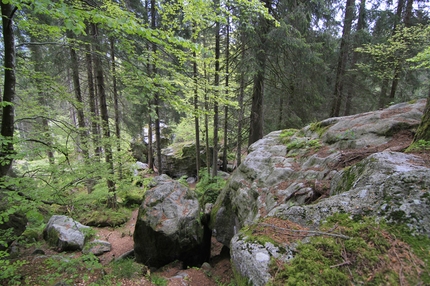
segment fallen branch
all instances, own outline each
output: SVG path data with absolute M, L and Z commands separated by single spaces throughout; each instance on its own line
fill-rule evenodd
M 283 230 L 294 232 L 306 232 L 307 234 L 316 235 L 325 235 L 334 237 L 338 237 L 343 239 L 347 239 L 348 240 L 352 238 L 350 237 L 345 235 L 332 233 L 318 231 L 304 230 L 297 230 L 284 228 L 276 226 L 271 224 L 263 223 L 258 223 L 261 225 Z

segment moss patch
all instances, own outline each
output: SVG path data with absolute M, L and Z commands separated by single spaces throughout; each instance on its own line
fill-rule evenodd
M 338 233 L 348 236 L 350 240 L 333 236 L 319 235 L 310 238 L 309 243 L 300 243 L 296 249 L 297 253 L 294 258 L 284 265 L 275 260 L 272 264 L 272 278 L 271 285 L 380 285 L 428 285 L 430 281 L 428 271 L 430 267 L 430 238 L 413 235 L 398 226 L 391 226 L 381 222 L 377 223 L 371 218 L 366 218 L 353 220 L 346 214 L 338 214 L 328 219 L 326 223 L 321 226 L 320 231 Z

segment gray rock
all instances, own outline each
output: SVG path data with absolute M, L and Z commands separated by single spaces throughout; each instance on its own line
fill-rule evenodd
M 140 207 L 134 234 L 134 247 L 136 260 L 151 267 L 161 267 L 175 260 L 179 260 L 183 261 L 185 265 L 201 265 L 207 258 L 207 253 L 203 250 L 204 238 L 204 233 L 203 226 L 200 221 L 200 207 L 195 193 L 176 181 L 165 176 L 156 179 L 158 182 L 156 187 L 147 191 L 143 202 Z
M 167 148 L 163 149 L 161 153 L 162 165 L 162 172 L 173 178 L 179 178 L 183 176 L 190 177 L 197 175 L 196 168 L 196 148 L 194 142 L 182 142 L 169 145 Z M 201 156 L 200 155 L 201 160 L 200 165 L 202 167 L 208 166 L 205 161 L 205 150 L 203 145 L 200 150 Z
M 387 149 L 388 143 L 400 131 L 408 133 L 419 124 L 425 105 L 425 99 L 412 104 L 402 103 L 383 110 L 345 117 L 331 118 L 312 126 L 307 126 L 288 138 L 283 138 L 282 131 L 276 131 L 269 134 L 249 147 L 250 153 L 232 175 L 212 208 L 210 225 L 217 240 L 230 248 L 232 264 L 239 273 L 250 280 L 255 285 L 264 285 L 270 280 L 269 261 L 274 257 L 282 261 L 287 261 L 292 258 L 294 246 L 288 245 L 264 245 L 247 237 L 241 230 L 244 226 L 251 225 L 263 218 L 271 216 L 292 221 L 315 230 L 328 217 L 339 212 L 348 213 L 354 216 L 372 216 L 392 222 L 405 224 L 414 232 L 430 236 L 430 167 L 418 156 L 393 151 L 400 150 L 407 146 L 395 146 L 394 150 Z M 311 142 L 315 145 L 319 145 L 319 149 L 312 149 Z M 285 256 L 278 255 L 285 252 Z
M 50 219 L 43 232 L 43 237 L 51 246 L 55 246 L 59 252 L 66 251 L 82 250 L 85 240 L 85 235 L 83 230 L 90 229 L 90 227 L 83 225 L 69 217 L 62 215 L 53 215 Z
M 267 242 L 263 245 L 256 241 L 252 241 L 241 233 L 239 233 L 232 238 L 231 245 L 231 262 L 234 267 L 243 277 L 247 277 L 250 283 L 255 286 L 266 285 L 271 277 L 269 273 L 269 265 L 272 257 L 285 262 L 293 258 L 293 248 L 276 246 L 269 242 Z
M 101 255 L 106 252 L 110 252 L 112 247 L 110 243 L 106 241 L 100 240 L 94 240 L 88 243 L 87 243 L 83 251 L 85 254 L 91 253 L 97 256 Z
M 341 170 L 344 166 L 339 165 L 345 155 L 343 148 L 361 148 L 363 154 L 371 154 L 372 150 L 382 149 L 397 131 L 414 129 L 420 122 L 425 105 L 425 100 L 420 100 L 412 104 L 406 103 L 395 105 L 387 109 L 350 116 L 326 119 L 317 124 L 319 131 L 310 125 L 292 135 L 287 143 L 281 135 L 283 131 L 276 131 L 269 134 L 249 147 L 249 154 L 232 175 L 213 207 L 210 224 L 218 241 L 228 246 L 233 236 L 242 228 L 269 214 L 284 213 L 306 216 L 305 212 L 312 206 L 303 207 L 323 194 L 333 195 L 343 189 L 352 187 L 346 185 L 357 184 L 345 178 L 352 169 Z M 371 204 L 370 189 L 380 187 L 391 173 L 399 171 L 406 168 L 407 159 L 391 154 L 389 160 L 394 160 L 392 165 L 400 165 L 395 170 L 381 162 L 382 165 L 367 168 L 360 181 L 374 173 L 380 174 L 371 177 L 373 181 L 357 195 L 368 199 L 367 207 Z M 349 211 L 344 206 L 352 203 L 349 195 L 343 194 L 333 204 L 333 210 Z M 402 210 L 387 204 L 392 211 L 409 213 L 411 217 L 410 205 L 416 208 L 423 204 L 419 201 L 413 204 L 403 204 Z M 311 148 L 306 145 L 310 142 L 318 142 L 323 152 L 308 152 Z M 319 209 L 323 213 L 331 213 L 328 206 Z M 295 149 L 291 142 L 300 142 L 301 148 Z M 312 220 L 319 221 L 319 216 L 315 214 Z M 394 190 L 392 186 L 390 190 L 384 190 L 388 194 Z M 420 173 L 406 176 L 422 176 Z M 391 171 L 381 173 L 384 168 Z M 379 199 L 380 195 L 371 197 Z M 390 180 L 396 181 L 395 176 Z M 358 209 L 364 209 L 359 205 Z
M 430 188 L 430 169 L 425 167 L 422 159 L 414 155 L 388 151 L 373 154 L 359 163 L 338 173 L 333 179 L 330 192 L 331 196 L 315 204 L 310 205 L 294 206 L 283 204 L 272 210 L 269 215 L 291 220 L 301 224 L 308 224 L 312 222 L 314 226 L 318 226 L 325 218 L 339 212 L 344 212 L 359 215 L 375 216 L 385 218 L 388 222 L 405 223 L 414 231 L 430 236 Z

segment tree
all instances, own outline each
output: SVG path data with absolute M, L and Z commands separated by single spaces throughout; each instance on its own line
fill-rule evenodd
M 346 0 L 345 13 L 343 24 L 343 30 L 341 39 L 339 56 L 336 75 L 334 93 L 334 99 L 330 115 L 331 117 L 339 116 L 343 95 L 344 78 L 345 74 L 348 57 L 350 37 L 351 30 L 354 13 L 355 1 L 353 0 Z
M 1 102 L 2 112 L 1 130 L 0 163 L 0 178 L 1 178 L 7 175 L 11 167 L 13 159 L 14 151 L 13 134 L 14 136 L 14 105 L 16 80 L 15 71 L 15 56 L 16 52 L 15 47 L 15 40 L 13 28 L 13 20 L 14 14 L 17 8 L 12 6 L 11 2 L 7 3 L 2 1 L 1 4 L 3 41 L 4 49 L 4 82 L 3 97 Z
M 92 24 L 94 28 L 92 29 L 96 31 L 95 36 L 95 49 L 98 53 L 96 54 L 95 61 L 95 67 L 97 82 L 97 88 L 99 97 L 100 111 L 102 123 L 102 128 L 104 140 L 105 161 L 108 166 L 110 177 L 106 178 L 108 188 L 109 192 L 108 201 L 108 207 L 113 208 L 117 208 L 117 203 L 115 183 L 113 180 L 114 172 L 113 157 L 113 153 L 110 138 L 109 116 L 108 114 L 106 94 L 104 75 L 102 64 L 101 51 L 100 44 L 101 42 L 98 35 L 98 30 L 96 25 Z
M 263 110 L 264 84 L 266 64 L 267 54 L 266 52 L 267 48 L 267 35 L 270 29 L 270 20 L 263 16 L 260 16 L 256 25 L 255 38 L 256 41 L 254 49 L 255 55 L 255 61 L 256 71 L 253 80 L 252 104 L 250 118 L 250 130 L 248 142 L 248 145 L 250 145 L 263 137 L 263 121 L 264 123 Z M 271 6 L 271 0 L 263 0 L 264 5 L 270 12 Z

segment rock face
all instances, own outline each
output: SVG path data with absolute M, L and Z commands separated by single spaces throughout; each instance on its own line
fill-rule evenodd
M 161 159 L 162 159 L 163 173 L 164 173 L 173 178 L 179 178 L 183 176 L 191 177 L 196 176 L 196 148 L 194 142 L 188 142 L 184 143 L 177 143 L 173 144 L 166 148 L 162 150 Z M 204 151 L 204 147 L 201 147 L 201 159 L 200 166 L 204 167 L 206 166 Z
M 208 252 L 209 248 L 205 239 L 204 228 L 200 221 L 200 208 L 197 198 L 194 193 L 178 182 L 169 178 L 166 174 L 156 178 L 157 187 L 148 190 L 140 207 L 133 238 L 135 245 L 134 249 L 136 260 L 149 266 L 158 268 L 176 260 L 184 261 L 185 266 L 191 266 L 200 265 L 210 257 Z
M 62 215 L 55 215 L 50 218 L 43 232 L 43 237 L 51 246 L 55 246 L 59 252 L 66 251 L 82 250 L 85 242 L 85 238 L 84 229 L 90 229 L 90 227 L 83 225 L 69 217 Z
M 425 99 L 412 104 L 402 103 L 383 110 L 345 117 L 331 118 L 308 126 L 299 131 L 289 130 L 272 132 L 248 148 L 250 153 L 232 176 L 214 206 L 211 216 L 211 226 L 218 241 L 231 248 L 232 261 L 238 271 L 243 275 L 259 282 L 254 285 L 264 285 L 270 277 L 262 264 L 268 265 L 270 259 L 261 259 L 266 254 L 271 258 L 273 254 L 260 251 L 266 247 L 262 244 L 251 247 L 243 247 L 246 240 L 240 230 L 245 226 L 253 224 L 265 217 L 275 217 L 289 220 L 315 229 L 327 217 L 339 212 L 345 212 L 354 215 L 372 215 L 384 218 L 389 221 L 405 223 L 413 230 L 430 236 L 430 165 L 417 155 L 401 153 L 410 143 L 413 135 L 412 130 L 419 124 L 425 104 Z M 244 256 L 251 255 L 255 260 L 258 253 L 265 253 L 260 255 L 260 263 L 251 263 L 246 267 L 241 267 Z

